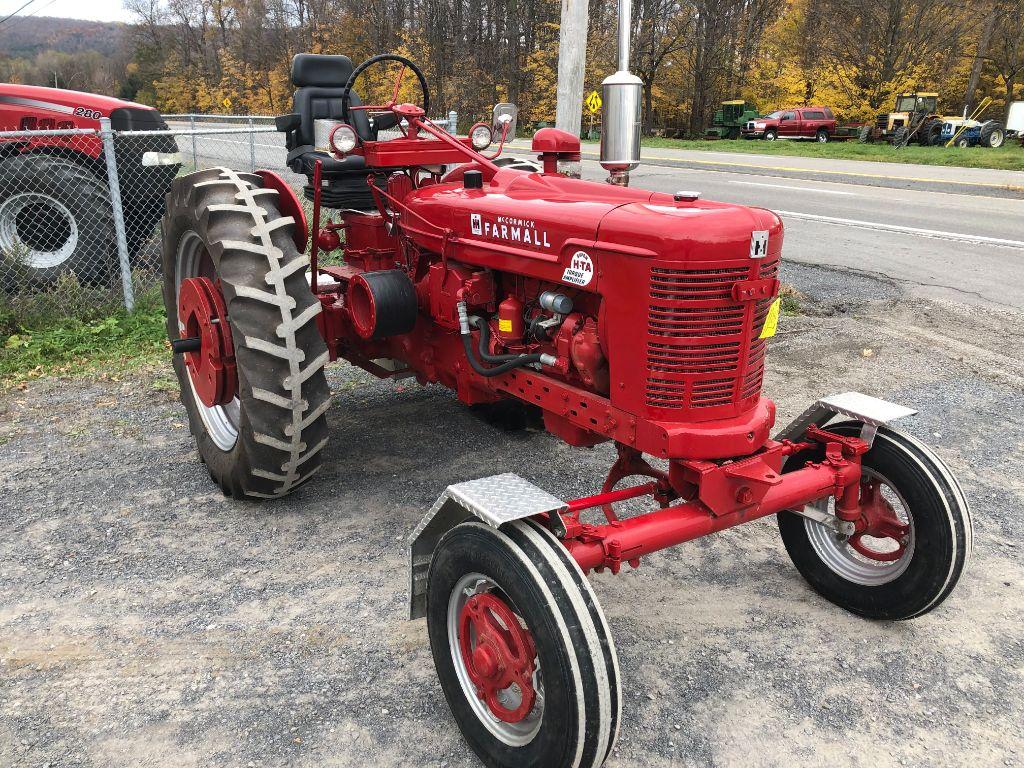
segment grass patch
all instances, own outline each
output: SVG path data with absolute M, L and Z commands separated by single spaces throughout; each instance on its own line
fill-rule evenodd
M 1024 171 L 1024 150 L 1016 140 L 1009 141 L 999 149 L 975 147 L 961 149 L 957 148 L 911 146 L 898 149 L 886 144 L 859 144 L 856 140 L 823 144 L 810 141 L 716 140 L 716 141 L 645 138 L 642 143 L 646 148 L 664 148 L 786 156 L 815 157 L 893 163 Z
M 163 304 L 159 289 L 154 288 L 138 295 L 135 312 L 129 313 L 122 308 L 98 307 L 87 317 L 68 317 L 46 313 L 48 299 L 42 298 L 29 310 L 17 315 L 8 300 L 0 305 L 0 385 L 5 388 L 39 376 L 52 375 L 71 375 L 98 371 L 123 372 L 147 364 L 165 361 L 169 356 Z
M 785 283 L 781 285 L 779 294 L 781 298 L 780 308 L 783 315 L 793 316 L 802 314 L 801 301 L 806 297 L 792 286 Z

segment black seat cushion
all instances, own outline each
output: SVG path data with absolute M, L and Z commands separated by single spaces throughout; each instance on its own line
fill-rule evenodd
M 336 179 L 341 175 L 348 175 L 354 172 L 361 172 L 361 177 L 365 178 L 367 174 L 365 159 L 360 156 L 351 156 L 341 159 L 335 157 L 325 152 L 315 150 L 302 154 L 293 165 L 293 171 L 312 177 L 315 171 L 315 164 L 318 159 L 321 163 L 321 173 L 324 180 Z
M 291 159 L 289 165 L 292 171 L 306 175 L 310 182 L 305 191 L 307 197 L 312 197 L 312 184 L 316 162 L 320 160 L 322 177 L 325 183 L 323 203 L 331 207 L 374 208 L 373 198 L 366 183 L 368 172 L 364 157 L 355 155 L 339 159 L 326 152 L 315 150 L 315 119 L 343 120 L 352 126 L 363 140 L 376 140 L 377 132 L 398 124 L 393 115 L 378 116 L 372 124 L 364 111 L 350 111 L 347 116 L 342 107 L 342 94 L 354 68 L 351 60 L 344 55 L 303 54 L 295 55 L 292 62 L 291 80 L 296 89 L 293 98 L 293 112 L 301 117 L 299 127 L 288 134 L 288 148 L 290 152 L 303 148 L 307 149 Z M 350 96 L 350 104 L 362 104 L 354 91 Z

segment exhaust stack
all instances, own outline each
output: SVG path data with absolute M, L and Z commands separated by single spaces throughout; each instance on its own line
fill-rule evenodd
M 602 84 L 602 126 L 600 156 L 601 165 L 609 172 L 608 183 L 627 186 L 629 182 L 629 172 L 639 166 L 640 151 L 642 81 L 629 71 L 631 19 L 631 0 L 618 0 L 618 71 L 604 80 Z

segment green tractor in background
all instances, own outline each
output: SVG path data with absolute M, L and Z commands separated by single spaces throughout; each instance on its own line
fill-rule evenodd
M 714 116 L 711 127 L 706 129 L 705 138 L 710 139 L 738 139 L 742 128 L 747 121 L 760 117 L 758 110 L 753 103 L 741 99 L 737 100 L 722 101 L 722 109 L 717 110 Z

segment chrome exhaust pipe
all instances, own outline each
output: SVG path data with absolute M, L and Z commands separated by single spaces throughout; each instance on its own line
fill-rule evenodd
M 642 81 L 629 71 L 631 19 L 631 0 L 618 0 L 618 71 L 606 78 L 602 84 L 602 126 L 600 152 L 600 164 L 609 172 L 608 183 L 627 186 L 629 182 L 629 172 L 639 166 L 640 151 Z

